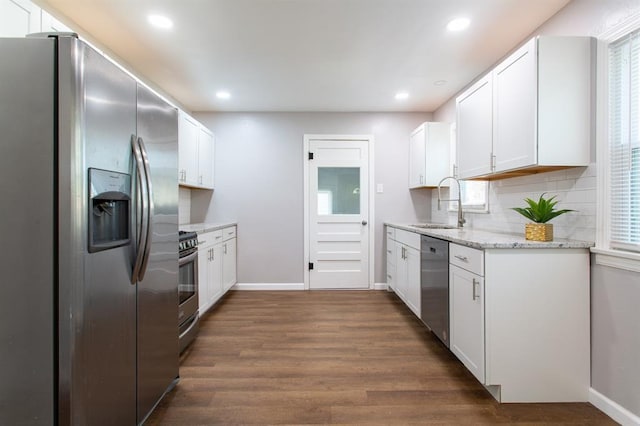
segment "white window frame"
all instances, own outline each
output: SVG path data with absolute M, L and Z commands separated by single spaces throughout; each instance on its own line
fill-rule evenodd
M 609 110 L 608 106 L 609 94 L 609 44 L 616 41 L 629 34 L 640 29 L 640 14 L 635 14 L 599 36 L 597 50 L 597 83 L 596 136 L 597 168 L 598 177 L 597 190 L 597 198 L 599 202 L 597 206 L 598 225 L 596 235 L 596 246 L 590 250 L 595 254 L 595 263 L 597 264 L 636 272 L 640 272 L 640 253 L 611 248 L 610 235 L 610 218 L 609 207 L 611 203 L 610 190 L 609 122 Z

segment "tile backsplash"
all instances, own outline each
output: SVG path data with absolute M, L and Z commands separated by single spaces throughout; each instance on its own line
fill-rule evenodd
M 524 198 L 537 199 L 544 191 L 549 196 L 557 195 L 558 209 L 572 209 L 576 211 L 554 218 L 551 222 L 554 226 L 554 237 L 590 241 L 595 241 L 596 227 L 596 166 L 594 162 L 589 167 L 581 167 L 514 178 L 492 181 L 489 187 L 489 214 L 465 213 L 466 227 L 509 233 L 524 233 L 524 225 L 528 220 L 509 208 L 525 206 Z M 437 191 L 433 191 L 432 198 L 431 221 L 436 222 L 456 223 L 456 213 L 437 209 Z
M 187 224 L 191 222 L 191 190 L 181 187 L 179 189 L 179 224 Z

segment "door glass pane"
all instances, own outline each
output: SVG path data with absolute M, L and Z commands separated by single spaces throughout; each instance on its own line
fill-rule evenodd
M 343 214 L 360 214 L 360 171 L 359 167 L 318 167 L 318 215 Z

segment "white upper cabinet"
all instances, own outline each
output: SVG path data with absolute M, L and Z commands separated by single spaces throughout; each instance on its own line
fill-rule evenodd
M 42 16 L 41 14 L 42 24 L 42 32 L 74 32 L 70 28 L 42 9 Z
M 183 186 L 208 189 L 213 189 L 214 185 L 214 138 L 212 133 L 195 119 L 182 111 L 180 111 L 179 118 L 179 184 Z
M 545 37 L 533 38 L 457 98 L 458 164 L 460 178 L 482 178 L 495 179 L 577 166 L 587 166 L 590 161 L 591 126 L 593 115 L 592 95 L 594 90 L 593 56 L 595 49 L 594 40 L 589 37 Z
M 536 134 L 536 109 L 537 91 L 535 49 L 537 39 L 532 39 L 495 69 L 493 73 L 493 138 L 494 172 L 499 172 L 514 169 L 537 163 Z
M 492 82 L 491 73 L 478 81 L 456 100 L 457 130 L 456 144 L 458 177 L 463 178 L 484 175 L 491 172 L 492 131 Z
M 437 186 L 440 180 L 449 175 L 450 131 L 450 123 L 425 122 L 412 132 L 410 140 L 409 159 L 409 188 L 432 187 Z
M 198 147 L 198 184 L 203 187 L 212 188 L 214 187 L 214 136 L 209 130 L 201 126 L 199 130 Z
M 23 37 L 27 34 L 41 32 L 41 9 L 28 0 L 0 0 L 0 37 Z

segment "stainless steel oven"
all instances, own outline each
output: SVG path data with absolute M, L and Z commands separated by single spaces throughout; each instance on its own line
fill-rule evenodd
M 180 353 L 194 340 L 197 334 L 199 323 L 198 300 L 198 261 L 197 234 L 192 232 L 186 232 L 180 231 L 179 240 L 179 281 L 178 285 L 179 293 L 179 311 L 178 320 L 180 347 Z

